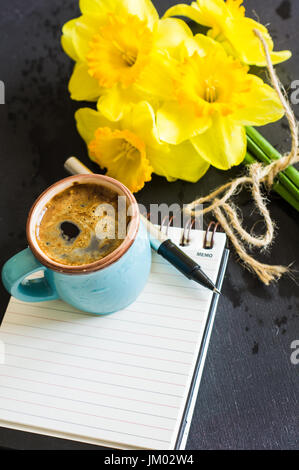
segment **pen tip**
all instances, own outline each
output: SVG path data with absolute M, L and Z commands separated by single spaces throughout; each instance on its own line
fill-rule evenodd
M 221 292 L 216 288 L 214 288 L 213 292 L 219 295 L 221 295 Z

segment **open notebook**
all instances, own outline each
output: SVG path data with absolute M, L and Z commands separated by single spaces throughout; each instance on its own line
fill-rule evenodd
M 5 349 L 4 360 L 0 367 L 0 426 L 91 443 L 110 448 L 133 449 L 178 449 L 184 447 L 204 361 L 218 298 L 207 290 L 188 280 L 157 254 L 153 254 L 152 270 L 145 289 L 136 302 L 124 310 L 108 316 L 96 316 L 83 313 L 60 301 L 30 304 L 11 298 L 0 329 L 0 338 Z M 192 257 L 198 257 L 201 266 L 214 282 L 221 286 L 227 260 L 226 237 L 224 233 L 215 233 L 215 244 L 213 250 L 203 250 L 204 231 L 191 231 L 191 244 L 183 249 Z M 169 227 L 169 236 L 178 244 L 182 233 L 181 229 Z

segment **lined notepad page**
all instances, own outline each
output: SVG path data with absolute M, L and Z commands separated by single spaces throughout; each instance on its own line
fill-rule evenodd
M 188 280 L 158 255 L 153 254 L 152 269 L 148 283 L 136 302 L 124 310 L 108 316 L 97 316 L 83 313 L 60 301 L 28 304 L 11 298 L 0 329 L 0 337 L 5 350 L 4 363 L 0 365 L 0 425 L 18 429 L 119 448 L 173 449 L 179 429 L 208 315 L 213 293 Z M 216 281 L 226 241 L 225 234 L 216 233 L 214 250 L 203 250 L 204 231 L 192 231 L 192 243 L 184 250 L 193 257 L 198 257 L 199 263 L 212 280 Z M 177 228 L 170 228 L 169 234 L 174 241 L 179 242 L 182 231 Z

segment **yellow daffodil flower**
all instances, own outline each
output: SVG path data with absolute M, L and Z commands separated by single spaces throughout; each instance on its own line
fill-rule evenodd
M 170 181 L 178 178 L 193 182 L 198 181 L 209 168 L 209 164 L 199 156 L 192 144 L 188 141 L 177 146 L 169 145 L 160 141 L 157 131 L 153 109 L 147 102 L 141 102 L 131 108 L 129 112 L 125 114 L 123 118 L 117 122 L 109 120 L 100 112 L 87 108 L 80 109 L 75 113 L 78 131 L 87 144 L 90 158 L 102 168 L 106 168 L 108 175 L 117 179 L 127 186 L 132 192 L 136 192 L 143 188 L 145 182 L 150 181 L 153 172 L 165 177 Z
M 246 149 L 246 136 L 244 126 L 255 125 L 263 125 L 280 119 L 285 113 L 274 89 L 267 85 L 259 78 L 248 73 L 248 67 L 228 55 L 219 43 L 203 35 L 198 34 L 192 39 L 188 39 L 181 50 L 182 60 L 175 65 L 173 59 L 170 65 L 166 60 L 164 66 L 152 71 L 144 85 L 147 89 L 151 89 L 157 93 L 162 103 L 161 107 L 157 110 L 157 125 L 160 139 L 165 142 L 176 145 L 190 139 L 194 147 L 203 159 L 213 166 L 224 170 L 241 163 L 245 157 Z
M 138 83 L 142 74 L 151 73 L 151 62 L 153 58 L 160 57 L 159 53 L 172 54 L 178 44 L 186 38 L 192 36 L 192 32 L 183 21 L 174 19 L 166 19 L 160 20 L 157 12 L 150 0 L 80 0 L 80 7 L 82 14 L 79 18 L 72 19 L 63 26 L 62 45 L 66 53 L 76 62 L 69 86 L 72 99 L 77 100 L 98 101 L 98 107 L 105 116 L 112 120 L 118 120 L 128 111 L 132 103 L 149 98 L 139 92 Z
M 220 42 L 226 48 L 227 52 L 240 60 L 244 63 L 250 65 L 265 66 L 266 63 L 264 51 L 259 39 L 254 33 L 254 29 L 259 30 L 266 41 L 270 51 L 273 64 L 279 63 L 289 59 L 291 55 L 290 51 L 273 52 L 274 45 L 267 28 L 254 20 L 245 16 L 245 8 L 242 6 L 243 0 L 202 0 L 197 0 L 196 2 L 192 2 L 191 6 L 182 4 L 173 6 L 166 12 L 165 17 L 174 16 L 183 16 L 188 17 L 196 22 L 209 28 L 208 35 L 212 38 Z

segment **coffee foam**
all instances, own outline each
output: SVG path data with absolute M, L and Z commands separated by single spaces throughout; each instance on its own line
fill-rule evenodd
M 92 263 L 103 258 L 118 248 L 124 239 L 118 237 L 118 217 L 119 213 L 118 202 L 118 194 L 110 189 L 92 183 L 82 184 L 77 183 L 53 197 L 45 207 L 41 219 L 36 228 L 36 236 L 39 247 L 48 257 L 58 263 L 71 266 L 79 266 Z M 127 214 L 122 214 L 125 218 Z

